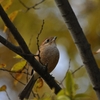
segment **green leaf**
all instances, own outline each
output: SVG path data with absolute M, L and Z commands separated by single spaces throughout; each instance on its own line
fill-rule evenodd
M 56 95 L 58 96 L 65 95 L 66 94 L 64 89 L 60 90 L 60 92 Z
M 58 100 L 72 100 L 65 95 L 60 95 L 62 96 L 58 96 L 57 99 Z
M 15 64 L 11 69 L 11 71 L 18 72 L 22 70 L 25 66 L 26 65 L 26 61 L 24 60 L 22 61 L 21 61 Z
M 91 100 L 93 99 L 89 97 L 90 96 L 84 93 L 78 93 L 80 94 L 76 94 L 74 98 L 74 100 L 86 99 Z
M 66 90 L 71 97 L 75 95 L 75 89 L 76 91 L 75 86 L 75 85 L 73 77 L 71 72 L 69 70 L 66 74 L 65 82 L 66 88 Z
M 65 89 L 62 89 L 57 95 L 57 100 L 70 100 L 68 94 L 67 90 L 66 92 Z

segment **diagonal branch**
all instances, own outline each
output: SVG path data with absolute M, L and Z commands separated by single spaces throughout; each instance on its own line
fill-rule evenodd
M 46 0 L 43 0 L 37 3 L 31 7 L 26 6 L 21 0 L 18 1 L 27 9 L 27 11 L 33 8 L 34 9 L 39 9 L 37 8 L 36 7 L 41 4 Z
M 30 54 L 30 52 L 27 45 L 22 37 L 18 31 L 9 19 L 7 15 L 4 11 L 2 7 L 1 6 L 0 4 L 0 15 L 3 21 L 4 21 L 6 25 L 10 30 L 14 37 L 15 38 L 22 49 L 23 50 L 25 50 L 22 52 Z
M 83 62 L 90 77 L 92 83 L 97 94 L 99 100 L 100 100 L 100 72 L 95 60 L 92 53 L 90 45 L 87 40 L 83 32 L 81 27 L 80 26 L 74 13 L 68 1 L 69 0 L 55 0 L 55 1 L 57 5 L 60 10 L 63 17 L 69 30 L 72 37 L 75 43 L 77 48 L 78 48 L 80 54 Z
M 16 53 L 20 55 L 22 54 L 22 51 L 20 47 L 16 46 L 15 46 L 8 41 L 4 38 L 1 36 L 0 37 L 0 42 L 8 48 Z
M 35 59 L 33 54 L 29 51 L 28 47 L 25 42 L 24 40 L 15 27 L 9 19 L 7 15 L 3 9 L 1 5 L 0 6 L 0 15 L 6 25 L 9 29 L 16 40 L 18 42 L 20 46 L 20 48 L 17 47 L 12 44 L 6 40 L 2 37 L 0 35 L 0 42 L 5 45 L 5 46 L 21 56 L 29 62 L 30 64 L 34 69 L 45 81 L 49 86 L 51 89 L 54 88 L 55 88 L 55 93 L 57 94 L 61 89 L 61 88 L 56 82 L 54 79 L 54 77 L 53 77 L 46 71 L 45 70 L 43 65 L 42 65 Z

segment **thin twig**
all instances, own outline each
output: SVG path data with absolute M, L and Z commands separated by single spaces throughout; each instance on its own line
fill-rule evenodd
M 69 71 L 70 67 L 71 59 L 69 59 L 69 66 L 67 72 Z
M 39 74 L 46 82 L 50 87 L 50 88 L 54 88 L 55 86 L 55 93 L 57 94 L 61 89 L 61 87 L 57 84 L 52 76 L 47 72 L 43 69 L 43 65 L 39 63 L 39 62 L 35 60 L 34 56 L 30 51 L 27 45 L 22 37 L 18 31 L 8 17 L 1 5 L 0 6 L 0 15 L 2 19 L 11 32 L 11 33 L 14 37 L 18 43 L 20 47 L 20 51 L 18 48 L 18 51 L 14 49 L 17 49 L 15 48 L 10 44 L 10 48 L 8 45 L 5 44 L 8 42 L 3 41 L 4 39 L 4 37 L 2 41 L 0 38 L 0 42 L 13 51 L 18 54 L 22 57 L 29 62 L 36 72 L 40 73 Z
M 27 73 L 26 75 L 26 80 L 28 83 L 28 75 Z M 28 74 L 29 67 L 29 65 L 27 69 L 26 67 L 26 70 Z M 26 63 L 28 64 L 28 62 Z
M 59 83 L 61 86 L 66 77 L 66 75 L 65 75 L 61 82 Z M 70 66 L 71 58 L 70 60 L 69 58 L 69 65 L 68 69 L 66 73 L 67 74 L 68 70 L 69 72 Z
M 20 53 L 26 54 L 24 53 L 28 54 L 32 54 L 31 53 L 26 43 L 16 28 L 13 24 L 9 19 L 9 18 L 5 12 L 1 5 L 0 6 L 0 15 L 2 19 L 11 32 L 14 37 L 18 43 L 20 47 L 21 51 L 20 49 L 20 52 L 14 51 L 17 49 L 13 48 L 13 51 L 17 53 L 18 55 L 19 53 L 22 54 Z M 10 49 L 12 49 L 8 47 L 10 46 L 5 45 L 7 44 L 6 43 L 2 43 L 6 46 Z M 4 39 L 1 41 L 1 38 L 0 40 L 1 44 Z M 0 35 L 0 37 L 1 37 L 1 36 Z M 6 42 L 7 42 L 7 41 L 6 40 Z M 10 43 L 10 45 L 11 45 L 11 44 Z M 13 47 L 14 47 L 14 46 L 13 45 Z
M 30 9 L 29 7 L 24 4 L 21 0 L 18 1 L 25 7 L 25 8 Z
M 71 73 L 74 74 L 84 66 L 85 65 L 81 65 L 81 66 Z
M 21 55 L 22 51 L 20 47 L 14 45 L 8 41 L 3 37 L 0 35 L 0 42 L 8 48 L 14 52 L 20 55 Z
M 37 6 L 45 1 L 46 0 L 44 0 L 40 1 L 40 2 L 35 4 L 32 8 L 38 9 L 35 7 Z
M 21 0 L 18 1 L 28 10 L 26 12 L 31 9 L 33 8 L 34 9 L 38 9 L 40 8 L 35 8 L 46 0 L 43 0 L 37 3 L 31 7 L 26 6 Z
M 8 91 L 5 91 L 8 98 L 8 100 L 11 100 L 7 92 Z
M 29 47 L 30 47 L 32 39 L 33 39 L 33 34 L 32 34 L 29 41 L 29 45 L 28 43 Z
M 9 72 L 12 77 L 20 83 L 24 85 L 26 85 L 20 81 L 13 76 L 12 73 L 23 73 L 31 76 L 32 75 L 27 72 L 24 72 L 20 71 L 22 72 L 17 72 L 9 70 L 4 68 L 0 68 L 0 70 L 4 71 Z
M 40 54 L 41 50 L 40 52 L 39 40 L 39 37 L 43 30 L 44 26 L 44 21 L 43 19 L 43 23 L 42 23 L 40 31 L 37 36 L 37 45 L 38 51 L 39 55 L 38 53 L 39 61 L 42 65 Z
M 12 73 L 9 74 L 16 80 L 23 85 L 27 85 L 17 79 L 12 75 Z
M 10 73 L 22 73 L 27 74 L 31 76 L 32 75 L 27 72 L 17 72 L 9 70 L 4 68 L 0 68 L 0 70 L 9 72 Z

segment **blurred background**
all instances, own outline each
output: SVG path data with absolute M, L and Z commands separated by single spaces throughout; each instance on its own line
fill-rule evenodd
M 37 36 L 41 29 L 41 26 L 44 19 L 44 24 L 42 32 L 40 35 L 39 39 L 39 43 L 40 43 L 46 38 L 52 36 L 57 36 L 57 45 L 60 52 L 60 59 L 58 64 L 52 73 L 51 73 L 59 83 L 60 82 L 62 81 L 70 65 L 70 70 L 72 71 L 72 72 L 78 68 L 83 64 L 81 60 L 80 56 L 74 43 L 63 19 L 58 8 L 57 9 L 56 3 L 52 0 L 46 0 L 37 6 L 36 5 L 36 9 L 31 9 L 27 11 L 27 9 L 23 6 L 19 0 L 1 0 L 0 2 L 5 9 L 8 15 L 16 11 L 18 12 L 15 16 L 13 23 L 27 43 L 29 46 L 29 43 L 32 36 L 32 38 L 31 43 L 29 47 L 32 53 L 35 54 L 37 50 Z M 69 0 L 70 3 L 74 11 L 83 30 L 87 39 L 91 46 L 91 48 L 93 52 L 97 51 L 100 47 L 100 1 L 98 0 Z M 97 100 L 95 92 L 93 91 L 91 83 L 87 73 L 84 67 L 81 68 L 81 69 L 77 71 L 74 75 L 75 81 L 78 86 L 77 93 L 87 93 L 93 100 Z M 18 95 L 23 88 L 24 87 L 23 85 L 19 83 L 16 85 L 13 84 L 14 78 L 8 73 L 10 72 L 1 71 L 0 69 L 0 86 L 4 85 L 4 83 L 7 87 L 7 90 L 11 100 L 18 100 Z M 5 64 L 6 64 L 7 69 L 11 69 L 15 63 L 16 63 L 20 60 L 18 59 L 13 58 L 16 54 L 1 44 L 0 45 L 0 64 L 4 63 Z M 12 43 L 16 45 L 17 45 L 16 41 L 8 29 L 5 32 L 4 29 L 5 25 L 4 24 L 1 18 L 0 21 L 0 35 L 1 35 L 7 39 Z M 31 7 L 41 1 L 42 0 L 21 0 L 27 7 Z M 99 67 L 100 61 L 100 55 L 98 54 L 94 56 Z M 2 100 L 7 100 L 7 98 L 3 92 L 0 92 L 0 98 L 2 98 Z M 23 80 L 23 79 L 24 78 L 20 79 Z M 69 63 L 70 60 L 70 64 Z

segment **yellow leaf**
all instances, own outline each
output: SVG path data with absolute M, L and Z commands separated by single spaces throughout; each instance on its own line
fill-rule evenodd
M 0 64 L 0 68 L 5 68 L 6 66 L 6 64 L 2 64 L 4 63 Z
M 18 10 L 13 12 L 9 15 L 10 20 L 13 21 L 18 13 L 19 11 Z
M 4 85 L 0 87 L 0 91 L 6 91 L 7 88 L 6 85 Z
M 18 80 L 14 80 L 14 85 L 17 85 L 19 79 L 20 81 L 21 77 L 22 79 L 23 73 L 20 73 L 16 74 L 15 78 Z
M 14 56 L 14 58 L 18 58 L 18 59 L 23 57 L 19 56 L 21 55 L 18 55 Z
M 36 90 L 42 88 L 43 84 L 43 82 L 42 78 L 38 78 L 34 86 L 34 91 L 38 91 Z
M 9 16 L 10 20 L 13 21 L 18 13 L 20 11 L 16 11 L 12 12 Z M 4 26 L 3 32 L 6 32 L 7 28 L 8 27 Z
M 43 86 L 43 82 L 42 78 L 38 78 L 36 84 L 37 84 L 37 88 L 41 88 Z
M 26 65 L 26 61 L 24 60 L 22 61 L 21 61 L 15 64 L 11 69 L 11 71 L 18 72 L 22 70 L 25 66 Z
M 5 11 L 11 6 L 12 2 L 12 0 L 4 0 L 4 2 L 2 2 L 2 5 Z

